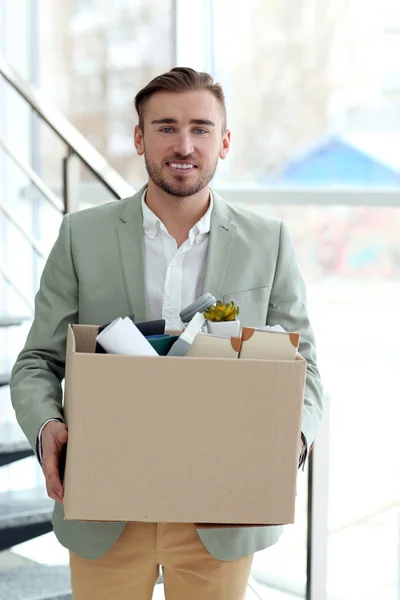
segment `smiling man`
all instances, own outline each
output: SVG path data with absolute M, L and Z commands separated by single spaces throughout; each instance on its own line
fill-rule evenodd
M 62 382 L 65 371 L 66 334 L 69 323 L 102 324 L 133 313 L 138 321 L 164 318 L 168 329 L 182 328 L 179 311 L 207 291 L 223 301 L 234 300 L 240 307 L 241 325 L 258 326 L 279 324 L 287 330 L 301 332 L 300 352 L 308 362 L 301 437 L 299 441 L 299 465 L 303 464 L 322 414 L 322 387 L 317 366 L 314 337 L 307 313 L 305 288 L 289 233 L 283 223 L 226 203 L 209 187 L 219 159 L 225 159 L 231 146 L 223 90 L 209 75 L 186 68 L 176 68 L 154 79 L 134 99 L 140 122 L 133 133 L 136 150 L 144 158 L 149 178 L 145 186 L 133 197 L 66 216 L 45 267 L 36 301 L 35 318 L 25 345 L 12 371 L 11 393 L 18 420 L 42 464 L 49 496 L 56 501 L 53 520 L 55 535 L 69 549 L 74 600 L 150 600 L 162 566 L 166 600 L 244 600 L 254 553 L 279 541 L 282 527 L 235 527 L 186 523 L 108 523 L 65 521 L 63 510 L 63 490 L 58 468 L 61 452 L 69 437 L 62 410 Z
M 212 84 L 211 78 L 205 74 L 192 75 L 190 70 L 178 69 L 157 78 L 136 96 L 135 103 L 139 118 L 139 124 L 135 129 L 135 144 L 138 154 L 144 156 L 149 179 L 146 195 L 146 204 L 165 226 L 170 235 L 177 241 L 178 247 L 186 240 L 191 229 L 206 212 L 210 202 L 210 191 L 208 186 L 216 170 L 219 158 L 225 159 L 228 153 L 230 144 L 230 133 L 226 128 L 226 112 L 223 92 L 220 86 Z

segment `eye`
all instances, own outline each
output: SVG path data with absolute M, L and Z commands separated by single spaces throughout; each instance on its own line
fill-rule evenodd
M 164 127 L 160 129 L 160 131 L 166 133 L 170 133 L 174 131 L 172 127 Z
M 208 131 L 202 128 L 198 128 L 194 130 L 195 133 L 204 134 L 208 133 Z

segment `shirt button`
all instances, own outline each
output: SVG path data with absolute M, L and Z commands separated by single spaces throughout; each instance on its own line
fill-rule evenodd
M 176 265 L 176 261 L 172 261 L 171 264 L 172 267 L 175 267 Z
M 173 308 L 169 308 L 167 312 L 168 312 L 168 314 L 172 316 L 173 315 L 175 314 L 175 310 Z

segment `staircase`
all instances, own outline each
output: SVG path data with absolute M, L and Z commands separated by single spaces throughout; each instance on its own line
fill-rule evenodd
M 52 243 L 49 237 L 54 234 L 62 216 L 80 208 L 81 175 L 84 171 L 94 178 L 101 197 L 118 199 L 132 195 L 133 189 L 107 162 L 67 119 L 55 109 L 39 91 L 10 65 L 4 56 L 0 53 L 0 82 L 1 100 L 7 97 L 14 116 L 8 127 L 0 130 L 0 381 L 0 475 L 10 464 L 34 455 L 17 423 L 3 422 L 8 410 L 8 387 L 13 362 L 8 340 L 20 343 L 14 334 L 26 319 L 7 315 L 3 306 L 3 298 L 17 300 L 33 314 L 33 294 L 38 282 L 38 277 Z M 42 485 L 37 489 L 0 492 L 0 552 L 52 531 L 51 518 L 53 505 Z M 1 570 L 1 558 L 0 554 L 0 600 L 66 600 L 71 598 L 68 568 L 35 565 Z M 42 129 L 54 136 L 60 163 L 61 185 L 49 185 L 44 181 L 41 171 L 41 141 Z M 24 127 L 28 137 L 22 148 L 35 148 L 35 152 L 24 154 L 15 132 L 19 125 L 17 114 L 25 122 L 27 108 L 30 116 Z M 3 173 L 10 170 L 10 166 L 22 177 L 3 177 Z M 27 244 L 30 253 L 18 251 Z M 15 233 L 19 236 L 19 245 L 15 246 Z M 5 405 L 7 412 L 1 410 Z M 32 456 L 32 467 L 35 460 Z
M 0 132 L 0 380 L 0 475 L 10 464 L 34 455 L 17 423 L 3 423 L 8 406 L 8 387 L 13 363 L 7 340 L 19 341 L 19 337 L 14 337 L 25 318 L 9 316 L 3 306 L 3 298 L 16 299 L 33 314 L 33 294 L 38 282 L 38 277 L 52 243 L 50 239 L 65 213 L 80 209 L 81 174 L 85 171 L 95 180 L 100 196 L 109 200 L 130 196 L 133 192 L 132 188 L 63 115 L 58 112 L 36 88 L 16 71 L 0 52 L 0 82 L 1 100 L 10 92 L 8 107 L 13 105 L 13 114 L 25 119 L 26 113 L 21 108 L 28 109 L 30 116 L 26 128 L 28 138 L 22 147 L 36 148 L 35 153 L 24 154 L 15 133 L 19 123 L 15 120 Z M 0 552 L 52 531 L 51 519 L 53 503 L 47 496 L 43 485 L 37 489 L 0 492 Z M 71 598 L 68 568 L 37 565 L 2 570 L 0 554 L 0 600 L 66 600 Z M 42 129 L 56 137 L 60 163 L 61 185 L 49 185 L 42 179 L 40 154 Z M 19 253 L 15 245 L 15 233 L 22 237 L 22 244 L 18 248 L 30 246 L 30 253 Z M 22 179 L 2 177 L 10 167 L 10 163 L 15 171 L 20 173 Z M 25 204 L 18 201 L 22 198 L 26 199 Z M 2 405 L 7 407 L 6 412 L 2 411 Z M 8 557 L 4 556 L 6 566 Z M 30 270 L 22 267 L 30 266 Z
M 18 425 L 15 423 L 5 423 L 0 425 L 0 467 L 14 462 L 32 455 L 34 454 L 29 444 Z M 8 383 L 9 377 L 9 372 L 6 376 Z
M 37 488 L 29 490 L 0 492 L 0 552 L 27 541 L 52 531 L 51 517 L 54 503 L 48 498 L 44 485 Z M 47 567 L 40 564 L 13 568 L 0 572 L 0 600 L 72 600 L 69 579 L 69 567 Z M 17 423 L 12 422 L 0 423 L 0 468 L 33 455 L 33 451 Z M 10 361 L 3 360 L 0 364 L 0 386 L 5 387 L 9 383 L 11 368 Z M 12 317 L 0 317 L 0 328 L 16 327 L 22 324 L 25 318 Z
M 35 566 L 17 567 L 4 572 L 0 572 L 0 600 L 72 600 L 69 579 L 69 567 L 48 567 L 40 565 Z

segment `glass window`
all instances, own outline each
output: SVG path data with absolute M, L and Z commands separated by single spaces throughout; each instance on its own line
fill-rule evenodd
M 102 112 L 105 108 L 104 78 L 103 78 L 101 73 L 92 73 L 90 76 L 81 74 L 79 75 L 75 75 L 71 83 L 71 104 L 73 107 L 73 115 L 74 121 L 78 115 L 79 116 L 85 113 L 93 114 L 93 112 Z
M 108 137 L 108 153 L 116 155 L 130 155 L 132 151 L 133 137 L 133 133 L 128 121 L 124 121 L 119 119 L 116 119 L 111 122 L 111 131 Z
M 71 43 L 71 67 L 74 74 L 81 73 L 87 75 L 95 74 L 102 71 L 107 57 L 107 44 L 106 35 L 102 32 L 94 32 L 85 36 L 77 36 L 72 45 Z
M 400 28 L 387 30 L 387 18 L 382 17 L 381 2 L 377 0 L 366 5 L 358 0 L 334 3 L 327 0 L 306 0 L 297 3 L 283 2 L 266 3 L 261 0 L 248 0 L 245 11 L 238 0 L 222 0 L 212 4 L 213 52 L 214 77 L 222 83 L 226 91 L 228 111 L 228 123 L 234 133 L 230 160 L 220 165 L 217 175 L 218 183 L 248 182 L 263 186 L 321 187 L 328 186 L 398 187 L 400 183 L 400 166 L 396 149 L 400 144 L 400 119 L 385 124 L 393 113 L 400 114 L 400 64 L 397 59 L 400 40 Z M 385 2 L 386 9 L 398 10 L 398 3 Z
M 348 600 L 396 599 L 399 593 L 398 564 L 398 547 L 400 515 L 400 472 L 399 461 L 400 443 L 397 431 L 400 414 L 396 392 L 400 349 L 400 327 L 397 316 L 400 303 L 400 254 L 398 240 L 400 221 L 400 208 L 352 206 L 273 205 L 252 201 L 252 193 L 247 190 L 245 206 L 258 213 L 282 219 L 288 224 L 307 285 L 309 311 L 317 339 L 320 369 L 330 400 L 330 439 L 328 541 L 328 596 Z M 288 527 L 279 544 L 254 555 L 253 574 L 257 581 L 286 591 L 288 597 L 304 597 L 306 554 L 306 474 L 300 473 L 295 524 Z
M 126 119 L 127 121 L 129 116 L 126 112 L 126 107 L 133 106 L 134 92 L 131 72 L 123 70 L 122 71 L 116 70 L 109 73 L 107 79 L 107 103 L 108 107 L 107 110 L 111 113 L 115 111 L 121 115 L 121 110 L 125 111 Z
M 400 260 L 398 236 L 400 221 L 400 197 L 385 195 L 400 186 L 400 64 L 396 64 L 400 39 L 398 2 L 336 2 L 309 0 L 297 3 L 249 1 L 244 11 L 238 0 L 213 2 L 213 75 L 225 88 L 232 145 L 229 157 L 220 164 L 214 184 L 222 196 L 240 198 L 239 190 L 243 190 L 243 204 L 256 212 L 283 219 L 289 226 L 307 285 L 310 315 L 317 338 L 320 368 L 330 401 L 330 441 L 328 539 L 328 597 L 369 600 L 397 598 L 400 590 L 398 560 L 400 478 L 398 422 L 397 375 L 400 352 L 400 329 L 397 316 L 400 299 Z M 296 520 L 276 546 L 256 554 L 253 569 L 255 579 L 296 597 L 305 595 L 306 543 L 306 477 L 300 474 Z M 269 203 L 269 194 L 275 198 L 275 204 Z M 358 206 L 345 205 L 354 199 Z
M 46 92 L 47 96 L 84 135 L 93 140 L 102 140 L 101 145 L 96 147 L 116 169 L 136 187 L 142 184 L 146 177 L 142 159 L 135 154 L 132 131 L 136 117 L 133 107 L 134 95 L 155 76 L 171 68 L 172 64 L 172 12 L 170 0 L 137 0 L 133 2 L 91 2 L 87 0 L 76 0 L 72 3 L 64 2 L 55 10 L 51 4 L 45 4 L 46 10 L 40 11 L 40 44 L 41 86 Z M 122 117 L 127 125 L 122 132 L 119 123 Z M 49 171 L 44 160 L 43 171 Z M 64 19 L 59 19 L 62 11 Z

